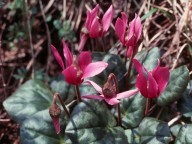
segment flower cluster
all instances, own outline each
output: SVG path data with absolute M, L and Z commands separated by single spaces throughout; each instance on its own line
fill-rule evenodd
M 117 19 L 115 23 L 115 32 L 123 46 L 125 46 L 127 50 L 126 57 L 130 59 L 130 64 L 129 64 L 127 81 L 129 80 L 130 72 L 133 63 L 138 73 L 137 79 L 136 80 L 135 89 L 129 90 L 122 92 L 118 93 L 118 83 L 115 74 L 111 73 L 102 88 L 97 84 L 89 79 L 84 82 L 94 87 L 99 94 L 96 94 L 80 96 L 80 93 L 78 87 L 79 84 L 83 83 L 84 79 L 87 78 L 92 77 L 100 73 L 106 69 L 108 65 L 106 62 L 98 61 L 100 62 L 92 62 L 91 53 L 88 51 L 83 51 L 83 49 L 88 38 L 88 37 L 93 38 L 103 37 L 109 28 L 112 22 L 113 16 L 114 11 L 112 5 L 109 8 L 103 15 L 102 20 L 99 16 L 99 5 L 95 5 L 97 6 L 92 10 L 87 12 L 87 16 L 86 20 L 85 25 L 81 33 L 81 39 L 78 50 L 79 50 L 79 56 L 73 55 L 69 49 L 65 41 L 63 39 L 63 54 L 65 59 L 65 63 L 56 48 L 52 44 L 51 47 L 52 52 L 62 69 L 62 73 L 66 82 L 76 86 L 77 98 L 79 103 L 81 100 L 81 98 L 88 99 L 104 100 L 107 104 L 112 105 L 118 105 L 118 122 L 120 126 L 120 108 L 119 104 L 121 98 L 128 98 L 134 95 L 139 92 L 146 98 L 157 98 L 164 90 L 169 80 L 169 72 L 168 68 L 164 67 L 160 67 L 160 63 L 158 60 L 158 65 L 150 72 L 136 59 L 134 57 L 138 51 L 138 42 L 141 36 L 142 28 L 141 20 L 139 16 L 135 13 L 135 17 L 128 26 L 128 20 L 126 15 L 123 11 L 121 14 L 122 17 Z M 56 100 L 55 100 L 50 110 L 50 112 L 56 130 L 58 134 L 60 130 L 59 121 L 60 110 L 58 105 L 56 105 Z M 63 105 L 63 107 L 69 117 L 67 110 Z M 60 99 L 61 103 L 63 101 Z

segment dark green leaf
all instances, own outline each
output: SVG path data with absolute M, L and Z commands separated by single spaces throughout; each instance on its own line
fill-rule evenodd
M 76 95 L 74 86 L 67 83 L 63 80 L 59 80 L 61 81 L 53 81 L 51 84 L 51 89 L 54 93 L 56 92 L 60 93 L 61 96 L 65 102 L 65 104 L 67 104 L 72 101 L 75 97 Z
M 141 62 L 148 71 L 152 71 L 157 65 L 158 60 L 160 56 L 159 51 L 160 50 L 156 47 L 152 48 L 152 49 L 148 51 L 144 50 L 138 53 L 135 57 L 137 59 Z
M 175 125 L 170 128 L 172 134 L 173 134 L 176 138 L 178 134 L 180 129 L 182 126 L 181 124 L 176 124 L 178 125 Z
M 187 88 L 183 94 L 183 96 L 178 102 L 178 108 L 181 113 L 186 117 L 191 117 L 192 115 L 192 80 L 191 80 L 188 85 Z
M 92 80 L 99 84 L 101 87 L 104 84 L 107 78 L 110 73 L 114 73 L 116 77 L 119 82 L 118 85 L 119 83 L 120 92 L 125 86 L 125 79 L 123 78 L 125 73 L 126 73 L 126 69 L 123 63 L 118 55 L 111 54 L 107 54 L 99 52 L 94 52 L 92 53 L 93 61 L 104 61 L 108 63 L 108 67 L 105 70 L 105 71 L 98 75 L 90 79 Z
M 179 132 L 176 139 L 175 144 L 191 144 L 192 142 L 192 124 L 188 124 L 183 126 L 182 127 Z
M 20 124 L 27 118 L 38 112 L 49 108 L 52 102 L 52 95 L 53 95 L 46 86 L 46 85 L 39 81 L 35 80 L 29 80 L 19 88 L 18 88 L 16 92 L 12 94 L 9 98 L 5 100 L 3 104 L 6 110 L 10 116 Z
M 127 139 L 125 135 L 124 136 L 124 131 L 123 129 L 119 127 L 115 127 L 116 125 L 116 120 L 103 102 L 96 101 L 92 100 L 87 100 L 82 102 L 74 108 L 74 110 L 72 113 L 71 118 L 67 126 L 65 131 L 67 135 L 73 143 L 89 143 L 99 144 L 103 143 L 116 144 L 122 144 L 127 143 Z
M 126 135 L 128 140 L 128 144 L 139 144 L 140 142 L 140 136 L 138 130 L 138 128 L 134 128 L 136 129 L 129 129 L 125 130 L 125 135 Z
M 170 135 L 170 131 L 168 126 L 167 123 L 160 121 L 159 121 L 154 118 L 150 118 L 146 117 L 146 119 L 145 117 L 139 126 L 138 131 L 141 137 L 140 139 L 141 139 L 140 143 L 145 144 L 167 144 L 169 143 L 171 138 Z
M 66 125 L 67 121 L 62 113 L 60 121 L 61 123 L 61 131 L 59 135 L 56 134 L 51 118 L 50 118 L 48 109 L 46 110 L 40 111 L 24 121 L 21 126 L 20 133 L 20 135 L 21 143 L 26 144 L 53 144 L 64 143 L 64 132 Z
M 162 94 L 157 98 L 157 104 L 161 106 L 163 106 L 167 105 L 172 102 L 176 101 L 177 99 L 181 97 L 187 86 L 189 79 L 189 72 L 186 66 L 182 66 L 178 68 L 172 71 L 171 71 L 170 75 L 170 79 L 168 84 L 166 88 Z
M 139 93 L 131 97 L 126 99 L 122 99 L 120 105 L 121 109 L 122 125 L 126 128 L 133 128 L 139 125 L 139 124 L 142 120 L 144 116 L 145 107 L 146 99 L 145 97 L 144 97 Z
M 125 133 L 128 139 L 128 143 L 131 144 L 167 144 L 170 142 L 171 138 L 170 131 L 168 126 L 167 123 L 157 120 L 154 118 L 145 117 L 137 128 L 133 129 L 129 129 L 125 130 Z

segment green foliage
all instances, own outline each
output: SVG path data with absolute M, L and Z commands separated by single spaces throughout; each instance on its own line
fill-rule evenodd
M 92 52 L 92 55 L 93 61 L 103 61 L 108 63 L 108 67 L 100 74 L 92 78 L 89 78 L 101 86 L 104 84 L 107 78 L 110 73 L 114 73 L 118 81 L 118 83 L 120 91 L 125 87 L 125 79 L 123 78 L 125 73 L 126 73 L 126 70 L 124 65 L 122 61 L 118 55 L 111 54 L 107 54 L 100 52 Z
M 167 144 L 169 143 L 171 139 L 170 135 L 170 131 L 168 125 L 164 122 L 154 119 L 156 118 L 151 118 L 147 117 L 143 119 L 138 128 L 130 130 L 130 129 L 125 131 L 125 133 L 128 138 L 128 142 L 131 144 Z
M 180 129 L 182 126 L 181 124 L 177 124 L 175 125 L 170 128 L 172 134 L 173 134 L 176 138 L 178 134 Z
M 158 60 L 160 57 L 159 49 L 156 47 L 155 47 L 150 50 L 149 51 L 145 50 L 142 51 L 138 53 L 135 57 L 135 59 L 138 59 L 144 66 L 148 71 L 152 71 L 157 65 Z
M 61 120 L 60 118 L 62 132 L 60 135 L 56 135 L 51 118 L 49 115 L 49 108 L 52 102 L 52 98 L 53 94 L 47 87 L 47 86 L 40 81 L 36 80 L 29 80 L 24 84 L 11 96 L 3 102 L 4 107 L 11 117 L 21 125 L 20 135 L 22 144 L 23 143 L 36 144 L 42 143 L 49 144 L 56 144 L 63 141 L 64 131 L 67 121 L 63 113 L 61 116 Z
M 176 138 L 175 144 L 188 144 L 192 143 L 192 134 L 191 136 L 192 130 L 192 124 L 187 124 L 183 126 L 182 125 L 181 129 L 180 129 L 178 134 Z
M 163 92 L 157 99 L 157 104 L 161 106 L 164 106 L 170 104 L 170 103 L 175 101 L 179 99 L 182 95 L 186 88 L 189 80 L 189 72 L 186 66 L 182 66 L 170 72 L 170 79 L 168 84 L 166 88 Z
M 60 121 L 61 123 L 61 130 L 62 128 L 60 135 L 56 134 L 51 118 L 50 118 L 48 109 L 45 110 L 41 111 L 40 111 L 31 116 L 24 121 L 21 126 L 20 131 L 21 139 L 21 143 L 34 144 L 53 144 L 64 143 L 64 130 L 66 126 L 67 121 L 63 114 L 62 113 Z
M 53 21 L 54 27 L 58 30 L 58 34 L 61 39 L 64 37 L 66 41 L 71 41 L 71 42 L 75 40 L 74 33 L 71 27 L 71 22 L 67 20 L 63 21 L 63 22 L 59 19 L 57 19 Z
M 182 98 L 179 100 L 178 104 L 178 108 L 181 113 L 186 117 L 191 117 L 192 115 L 192 79 L 188 84 L 187 88 L 183 94 Z
M 122 144 L 127 143 L 127 141 L 126 137 L 122 128 L 118 127 L 116 127 L 116 120 L 103 102 L 96 101 L 92 100 L 87 100 L 80 103 L 80 104 L 75 107 L 71 115 L 71 118 L 68 124 L 67 123 L 66 131 L 65 131 L 67 135 L 73 143 L 91 143 L 98 144 L 105 143 Z
M 123 127 L 128 128 L 133 128 L 139 125 L 142 120 L 144 116 L 144 112 L 145 108 L 146 98 L 144 97 L 139 93 L 131 97 L 126 99 L 122 99 L 120 104 L 121 110 L 122 123 Z
M 45 84 L 37 80 L 29 80 L 19 88 L 18 88 L 16 92 L 3 102 L 4 107 L 11 117 L 19 123 L 21 124 L 25 119 L 37 113 L 38 112 L 49 108 L 52 102 L 52 92 L 47 88 Z

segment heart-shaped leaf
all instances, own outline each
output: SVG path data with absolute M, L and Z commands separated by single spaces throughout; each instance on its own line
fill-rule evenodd
M 169 127 L 168 127 L 167 123 L 160 121 L 159 121 L 154 118 L 150 118 L 146 117 L 147 118 L 144 118 L 142 122 L 140 124 L 138 130 L 141 137 L 140 140 L 141 140 L 140 143 L 155 144 L 168 144 L 170 141 L 171 140 Z
M 116 127 L 116 120 L 103 102 L 91 100 L 86 100 L 77 105 L 72 113 L 71 118 L 67 126 L 65 131 L 67 135 L 73 143 L 105 143 L 122 144 L 127 143 L 127 139 L 122 128 L 118 127 Z
M 181 124 L 177 124 L 175 125 L 170 128 L 172 134 L 173 134 L 176 138 L 178 134 L 180 130 L 180 128 L 183 126 Z
M 136 129 L 129 129 L 125 130 L 125 135 L 126 135 L 128 140 L 128 144 L 140 144 L 140 136 L 138 130 L 138 128 L 134 128 Z
M 65 102 L 65 104 L 67 104 L 72 101 L 75 97 L 75 95 L 76 95 L 74 86 L 67 83 L 62 79 L 63 80 L 57 81 L 53 81 L 50 86 L 51 86 L 51 89 L 54 93 L 57 92 L 59 93 Z
M 179 132 L 176 139 L 175 144 L 191 144 L 192 142 L 192 134 L 191 136 L 192 130 L 192 124 L 187 124 L 183 126 L 182 127 Z
M 101 53 L 97 52 L 93 52 L 92 55 L 94 61 L 103 61 L 108 63 L 108 65 L 106 69 L 100 74 L 90 79 L 92 80 L 101 86 L 105 83 L 106 80 L 110 73 L 114 73 L 116 77 L 119 82 L 119 86 L 120 92 L 125 86 L 125 79 L 123 79 L 125 72 L 126 74 L 126 70 L 125 66 L 122 61 L 118 55 L 110 54 Z
M 186 88 L 189 81 L 189 72 L 186 66 L 181 66 L 176 69 L 172 71 L 171 71 L 170 75 L 170 79 L 168 84 L 166 88 L 162 94 L 157 98 L 157 104 L 161 106 L 164 106 L 170 104 L 170 103 L 175 101 L 182 96 L 182 95 Z
M 181 113 L 186 117 L 191 117 L 192 115 L 192 80 L 191 80 L 188 85 L 187 88 L 183 94 L 183 96 L 178 102 L 178 108 Z
M 160 121 L 154 118 L 145 117 L 137 128 L 133 129 L 129 129 L 125 130 L 125 133 L 128 138 L 128 143 L 131 144 L 167 144 L 170 142 L 171 138 L 170 131 L 168 126 L 167 123 Z
M 158 60 L 160 56 L 158 47 L 156 47 L 152 48 L 152 49 L 148 51 L 144 50 L 138 53 L 135 57 L 137 59 L 141 62 L 148 71 L 152 71 L 157 65 Z
M 131 97 L 126 99 L 122 99 L 120 105 L 121 110 L 122 124 L 125 128 L 133 128 L 139 125 L 139 124 L 142 120 L 144 116 L 145 107 L 146 99 L 147 98 L 143 97 L 140 93 L 137 93 L 137 94 Z
M 5 100 L 3 104 L 6 110 L 10 116 L 20 124 L 27 118 L 38 112 L 49 108 L 52 102 L 52 93 L 47 87 L 45 84 L 37 80 L 30 80 L 28 81 L 20 87 L 18 88 L 16 92 L 12 94 L 9 98 Z
M 53 125 L 52 120 L 49 115 L 49 109 L 38 112 L 24 121 L 21 126 L 20 133 L 20 135 L 21 143 L 32 144 L 54 144 L 63 143 L 64 139 L 64 131 L 66 126 L 67 120 L 68 119 L 64 118 L 64 114 L 62 114 L 60 119 L 61 127 L 61 131 L 59 135 L 57 134 L 56 133 Z

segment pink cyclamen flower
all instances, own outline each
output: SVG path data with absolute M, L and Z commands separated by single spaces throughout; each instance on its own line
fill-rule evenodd
M 120 14 L 122 15 L 122 19 L 118 18 L 116 21 L 115 26 L 115 31 L 118 37 L 123 45 L 129 48 L 127 52 L 127 56 L 129 57 L 133 51 L 134 49 L 134 53 L 137 53 L 137 49 L 136 44 L 138 41 L 141 35 L 142 28 L 141 21 L 140 17 L 136 14 L 135 13 L 135 17 L 130 23 L 130 25 L 128 29 L 126 31 L 128 21 L 127 18 L 126 14 L 123 12 Z
M 121 102 L 117 99 L 127 98 L 137 93 L 138 91 L 138 89 L 126 91 L 121 93 L 111 95 L 110 91 L 109 93 L 108 91 L 108 95 L 106 91 L 105 91 L 99 86 L 94 82 L 89 80 L 85 82 L 88 83 L 88 84 L 93 86 L 100 95 L 90 95 L 82 96 L 82 98 L 91 99 L 104 100 L 110 105 L 115 105 L 119 103 Z
M 81 84 L 85 78 L 92 77 L 100 73 L 106 68 L 108 64 L 104 62 L 96 62 L 92 63 L 92 60 L 90 52 L 81 52 L 78 58 L 78 62 L 76 56 L 71 53 L 67 45 L 63 39 L 63 52 L 66 62 L 66 66 L 64 66 L 64 63 L 61 57 L 56 49 L 53 45 L 51 45 L 51 49 L 54 56 L 60 65 L 63 70 L 62 73 L 63 74 L 66 81 L 70 84 L 75 84 L 73 85 Z
M 112 21 L 114 12 L 112 4 L 109 8 L 105 13 L 101 21 L 100 20 L 98 16 L 99 8 L 99 4 L 97 4 L 93 10 L 87 12 L 87 16 L 85 24 L 85 26 L 81 35 L 81 40 L 79 46 L 79 52 L 80 50 L 81 52 L 84 47 L 86 41 L 88 37 L 88 36 L 92 38 L 96 38 L 102 36 L 106 33 L 109 28 Z
M 149 72 L 143 67 L 138 60 L 134 59 L 133 58 L 133 62 L 136 69 L 138 73 L 138 76 L 136 82 L 136 86 L 139 90 L 142 95 L 147 98 L 155 98 L 159 96 L 163 91 L 167 85 L 169 80 L 170 73 L 168 68 L 166 67 L 160 67 L 160 63 L 158 60 L 158 65 L 151 71 L 153 72 Z

